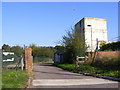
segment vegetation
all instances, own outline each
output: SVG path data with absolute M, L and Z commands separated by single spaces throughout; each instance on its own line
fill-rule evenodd
M 63 69 L 66 70 L 76 72 L 75 65 L 76 64 L 62 64 L 54 63 L 53 65 Z
M 80 33 L 79 34 L 79 30 L 71 28 L 71 31 L 69 31 L 68 30 L 67 35 L 64 35 L 61 43 L 64 47 L 64 59 L 62 63 L 71 63 L 71 64 L 75 62 L 76 55 L 77 56 L 85 56 L 86 47 L 85 44 L 84 36 Z
M 107 41 L 100 40 L 102 41 L 97 41 L 100 43 L 100 47 L 101 47 L 106 44 L 107 44 Z
M 43 47 L 37 46 L 33 44 L 28 47 L 32 48 L 32 52 L 34 60 L 34 62 L 38 62 L 47 61 L 50 59 L 53 59 L 54 55 L 54 54 L 56 50 L 54 47 Z
M 64 62 L 61 64 L 59 64 L 55 63 L 54 65 L 61 68 L 69 71 L 76 72 L 80 73 L 80 72 L 96 74 L 106 76 L 118 78 L 120 78 L 120 62 L 119 64 L 120 60 L 119 58 L 117 55 L 113 57 L 108 57 L 100 58 L 96 60 L 95 59 L 93 63 L 92 60 L 89 59 L 88 61 L 84 63 L 80 63 L 79 66 L 78 71 L 76 71 L 76 68 L 74 62 L 76 56 L 85 56 L 85 52 L 87 48 L 84 41 L 84 37 L 79 30 L 73 29 L 71 30 L 73 31 L 69 31 L 68 30 L 67 35 L 63 36 L 62 44 L 64 47 L 63 49 L 65 53 L 64 54 Z M 120 41 L 111 43 L 106 44 L 108 43 L 104 41 L 101 41 L 100 48 L 103 51 L 119 51 L 120 49 Z M 91 63 L 92 61 L 92 65 Z
M 116 69 L 118 70 L 109 68 L 103 68 L 92 66 L 89 64 L 81 64 L 79 65 L 80 67 L 78 69 L 78 73 L 84 72 L 85 73 L 97 74 L 98 75 L 107 76 L 116 78 L 120 78 L 119 70 L 120 72 L 120 70 Z M 62 69 L 74 72 L 77 72 L 75 68 L 75 64 L 55 64 L 55 66 L 62 68 Z
M 15 55 L 19 57 L 22 56 L 23 56 L 24 51 L 22 47 L 18 46 L 12 46 L 10 49 L 11 51 L 15 53 Z
M 2 50 L 5 52 L 14 52 L 14 55 L 12 55 L 8 54 L 7 56 L 3 54 L 2 57 L 3 60 L 14 58 L 14 61 L 10 62 L 2 62 L 2 66 L 4 67 L 10 64 L 15 64 L 19 62 L 20 62 L 21 56 L 23 56 L 24 52 L 23 48 L 19 46 L 12 46 L 12 47 L 8 45 L 4 44 L 2 47 Z
M 17 70 L 3 70 L 2 75 L 2 88 L 24 88 L 26 84 L 25 84 L 28 79 L 28 75 L 25 71 L 19 70 L 15 71 Z
M 14 52 L 16 56 L 20 56 L 23 55 L 23 51 L 24 52 L 22 47 L 18 46 L 14 46 L 10 47 L 9 45 L 5 44 L 2 46 L 2 50 L 6 52 Z
M 2 50 L 6 51 L 10 51 L 10 46 L 6 44 L 5 43 L 2 47 Z
M 92 64 L 94 65 L 91 65 L 91 61 L 87 61 L 89 62 L 79 64 L 79 66 L 78 71 L 76 71 L 75 64 L 53 64 L 56 66 L 66 70 L 74 72 L 78 72 L 78 73 L 82 72 L 87 73 L 95 74 L 99 75 L 112 77 L 116 78 L 120 78 L 120 63 L 118 62 L 120 62 L 119 58 L 111 57 L 112 58 L 107 59 L 109 58 L 103 58 L 99 60 L 97 60 Z
M 119 51 L 120 49 L 120 41 L 115 42 L 106 44 L 103 44 L 100 49 L 103 51 Z
M 33 59 L 35 63 L 36 62 L 46 61 L 50 59 L 53 59 L 55 51 L 56 51 L 57 47 L 43 47 L 37 46 L 34 44 L 29 45 L 30 48 L 32 48 Z M 20 56 L 24 56 L 24 49 L 20 46 L 12 46 L 12 47 L 6 44 L 5 43 L 2 47 L 2 50 L 8 52 L 13 52 L 16 54 L 14 55 L 15 61 L 13 62 L 19 61 L 20 57 Z M 3 55 L 3 59 L 10 57 L 8 58 L 14 57 L 10 55 L 7 56 L 7 57 Z
M 32 48 L 33 53 L 32 51 L 33 55 L 33 57 L 37 57 L 46 58 L 53 58 L 55 50 L 54 47 L 43 47 L 37 46 L 33 44 L 28 47 Z

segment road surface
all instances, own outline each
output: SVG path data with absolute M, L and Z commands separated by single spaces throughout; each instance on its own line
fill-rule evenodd
M 114 81 L 107 80 L 94 77 L 89 76 L 85 76 L 81 74 L 74 73 L 63 70 L 60 68 L 58 68 L 54 66 L 50 63 L 34 63 L 33 68 L 33 75 L 34 73 L 33 79 L 31 84 L 33 85 L 29 86 L 29 88 L 118 88 L 118 82 Z

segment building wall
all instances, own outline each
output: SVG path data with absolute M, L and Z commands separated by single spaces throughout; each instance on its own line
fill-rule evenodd
M 79 31 L 80 29 L 80 33 L 84 33 L 84 36 L 86 44 L 88 47 L 87 52 L 90 52 L 91 50 L 94 51 L 96 47 L 97 43 L 97 38 L 98 40 L 99 41 L 104 40 L 102 41 L 107 41 L 107 24 L 106 19 L 92 18 L 83 18 L 82 20 L 75 25 L 75 29 L 76 27 Z M 91 38 L 92 40 L 92 47 L 91 44 Z M 87 26 L 90 25 L 92 26 Z
M 120 51 L 98 51 L 97 53 L 97 57 L 95 58 L 102 58 L 106 57 L 109 58 L 114 57 L 118 58 L 119 57 Z

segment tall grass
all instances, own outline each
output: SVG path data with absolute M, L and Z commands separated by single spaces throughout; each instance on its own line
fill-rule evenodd
M 104 58 L 99 58 L 95 60 L 94 65 L 95 66 L 100 67 L 104 67 L 107 68 L 105 67 L 110 68 L 115 69 L 119 67 L 120 63 L 120 59 L 117 57 L 102 57 Z M 113 67 L 114 67 L 115 68 L 113 68 Z

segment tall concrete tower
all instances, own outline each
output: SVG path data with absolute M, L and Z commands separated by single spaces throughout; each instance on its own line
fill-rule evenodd
M 100 41 L 108 41 L 107 36 L 107 23 L 106 19 L 96 18 L 90 18 L 84 17 L 84 18 L 80 20 L 76 25 L 75 23 L 75 30 L 77 30 L 79 34 L 80 32 L 81 34 L 80 38 L 84 38 L 84 40 L 87 46 L 88 47 L 87 52 L 91 52 L 92 51 L 93 53 L 96 48 L 97 44 L 97 40 Z M 99 46 L 98 47 L 99 49 Z

